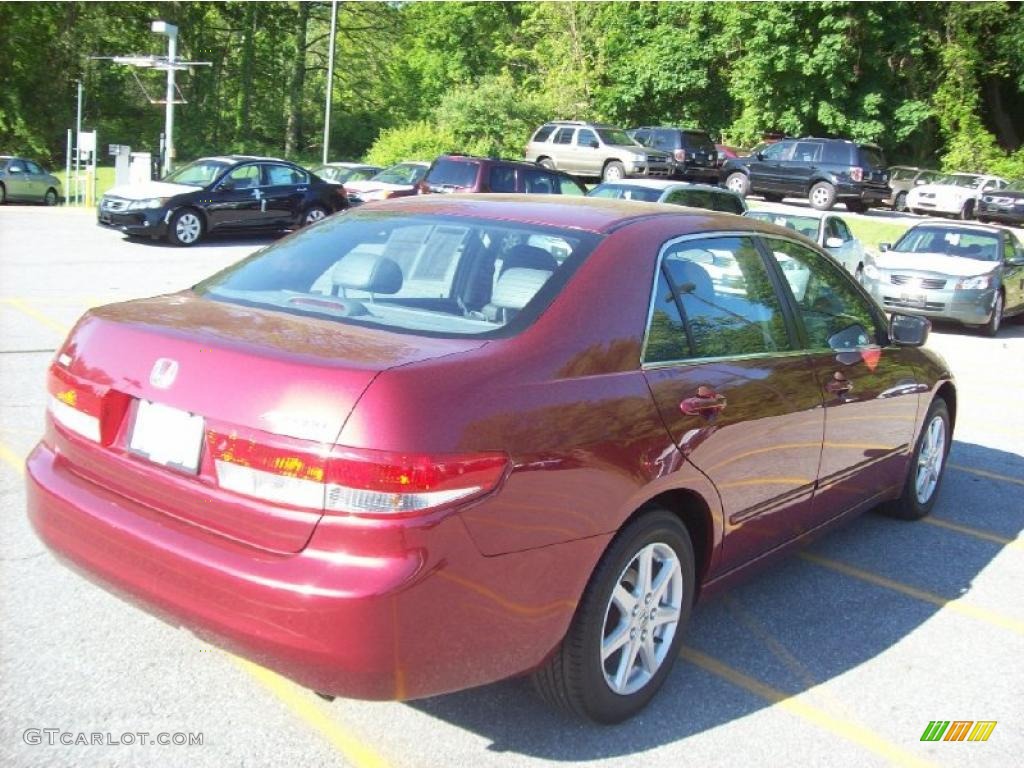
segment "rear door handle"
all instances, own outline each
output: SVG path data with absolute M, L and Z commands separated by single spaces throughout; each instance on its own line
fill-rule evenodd
M 853 383 L 843 374 L 837 371 L 833 373 L 832 378 L 825 384 L 825 388 L 830 394 L 839 395 L 844 395 L 853 390 Z
M 683 414 L 704 416 L 705 418 L 713 416 L 724 410 L 727 404 L 726 397 L 715 392 L 712 388 L 705 386 L 700 386 L 697 391 L 696 396 L 687 398 L 680 402 L 680 409 Z

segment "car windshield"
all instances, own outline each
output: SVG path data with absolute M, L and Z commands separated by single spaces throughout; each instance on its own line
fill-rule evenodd
M 1024 180 L 1016 180 L 1011 182 L 1010 182 L 1008 186 L 1004 188 L 1005 191 L 1024 192 Z
M 587 197 L 634 200 L 648 202 L 657 202 L 662 194 L 662 190 L 630 185 L 616 184 L 600 184 L 588 193 Z
M 972 188 L 979 188 L 984 182 L 984 177 L 964 174 L 952 174 L 941 177 L 936 183 L 954 186 Z
M 425 174 L 427 169 L 423 166 L 409 163 L 401 163 L 386 169 L 373 176 L 372 181 L 377 182 L 397 184 L 414 184 L 421 180 Z
M 998 261 L 1000 250 L 1000 243 L 997 235 L 970 229 L 947 226 L 919 226 L 911 229 L 893 246 L 892 251 L 904 253 L 941 254 L 948 256 L 966 258 L 984 261 Z
M 515 330 L 525 326 L 551 302 L 571 274 L 601 238 L 597 234 L 491 219 L 405 214 L 383 211 L 363 211 L 330 218 L 320 225 L 304 229 L 256 253 L 195 287 L 201 296 L 295 314 L 314 316 L 341 322 L 437 336 L 499 336 L 507 323 Z
M 614 128 L 597 129 L 597 132 L 603 142 L 608 145 L 641 146 L 622 129 Z
M 199 187 L 204 187 L 210 184 L 229 165 L 225 162 L 209 160 L 197 160 L 174 171 L 164 177 L 163 181 L 173 183 Z
M 806 216 L 783 214 L 764 211 L 750 211 L 745 214 L 747 217 L 772 223 L 778 226 L 793 230 L 813 240 L 817 240 L 820 224 L 820 220 L 814 217 Z
M 312 171 L 316 176 L 329 181 L 341 181 L 341 177 L 345 169 L 342 169 L 329 166 L 322 166 Z

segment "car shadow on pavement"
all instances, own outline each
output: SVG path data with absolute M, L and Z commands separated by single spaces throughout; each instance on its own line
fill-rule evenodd
M 972 336 L 993 341 L 998 341 L 1013 338 L 1024 338 L 1024 314 L 1004 318 L 995 338 L 986 337 L 977 329 L 950 321 L 932 320 L 933 331 L 943 335 Z
M 849 672 L 887 652 L 941 610 L 942 601 L 969 595 L 976 577 L 1024 527 L 1018 501 L 1020 486 L 974 474 L 957 467 L 973 467 L 1024 480 L 1024 456 L 956 441 L 931 522 L 905 522 L 869 512 L 816 541 L 804 554 L 794 554 L 726 594 L 698 607 L 688 629 L 683 657 L 649 707 L 627 723 L 607 728 L 580 721 L 549 708 L 533 692 L 529 681 L 521 678 L 448 695 L 410 702 L 406 705 L 488 739 L 488 751 L 519 753 L 552 761 L 573 761 L 625 756 L 678 741 L 762 710 L 781 696 L 764 694 L 768 686 L 783 697 L 800 694 Z M 837 702 L 834 693 L 816 691 L 808 702 L 841 717 L 858 712 L 858 701 Z M 850 568 L 933 596 L 936 602 L 851 574 Z M 971 623 L 983 633 L 1009 632 L 975 617 L 958 615 L 946 621 Z M 992 540 L 951 528 L 950 524 L 993 534 Z M 846 573 L 829 566 L 835 562 L 847 567 Z M 1000 609 L 989 600 L 985 609 L 996 612 Z M 936 648 L 936 662 L 945 652 Z
M 248 245 L 257 246 L 270 244 L 288 235 L 289 231 L 234 233 L 214 233 L 206 235 L 197 243 L 186 249 L 173 244 L 162 238 L 156 239 L 137 237 L 123 236 L 122 241 L 129 244 L 177 250 L 190 250 L 231 246 L 241 246 Z

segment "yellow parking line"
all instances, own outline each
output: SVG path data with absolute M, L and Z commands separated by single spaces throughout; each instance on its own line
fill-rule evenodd
M 10 298 L 4 302 L 17 309 L 26 315 L 58 332 L 62 335 L 66 335 L 70 328 L 58 322 L 19 299 Z
M 24 457 L 19 457 L 15 452 L 2 442 L 0 442 L 0 459 L 11 466 L 18 474 L 24 474 Z
M 935 526 L 965 534 L 979 539 L 996 543 L 1009 547 L 1016 548 L 1024 548 L 1024 544 L 1018 539 L 1014 539 L 960 524 L 932 516 L 927 516 L 920 521 Z
M 1024 485 L 1024 479 L 1014 477 L 976 468 L 949 462 L 949 467 L 957 470 L 973 474 L 990 479 L 1022 485 Z
M 839 736 L 862 746 L 897 765 L 904 766 L 929 766 L 933 764 L 882 738 L 870 729 L 844 719 L 833 716 L 800 700 L 797 696 L 785 693 L 747 675 L 724 663 L 693 648 L 684 647 L 681 653 L 682 658 L 711 673 L 797 716 Z
M 803 552 L 798 556 L 819 566 L 908 596 L 943 608 L 947 608 L 957 613 L 1013 632 L 1024 636 L 1024 622 L 965 602 L 960 598 L 950 599 L 855 567 L 850 565 L 814 554 Z
M 296 686 L 271 671 L 238 657 L 230 656 L 235 665 L 255 679 L 285 704 L 296 715 L 326 738 L 342 755 L 345 759 L 358 768 L 387 768 L 388 762 L 371 747 L 361 741 L 326 715 Z

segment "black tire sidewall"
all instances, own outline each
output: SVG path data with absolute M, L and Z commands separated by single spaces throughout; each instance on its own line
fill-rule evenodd
M 899 502 L 903 511 L 899 516 L 909 519 L 919 519 L 928 515 L 935 504 L 940 492 L 945 472 L 948 455 L 952 440 L 950 425 L 950 418 L 947 405 L 941 397 L 937 397 L 930 406 L 924 422 L 908 467 L 907 477 L 903 497 Z M 927 502 L 923 504 L 918 500 L 915 487 L 917 463 L 923 446 L 928 427 L 935 416 L 940 411 L 944 415 L 945 427 L 945 447 L 942 468 L 936 486 Z
M 686 529 L 675 515 L 663 509 L 652 509 L 624 528 L 603 556 L 588 585 L 572 628 L 581 649 L 580 681 L 583 698 L 582 705 L 587 715 L 599 722 L 608 723 L 620 722 L 642 709 L 657 692 L 669 674 L 679 653 L 692 608 L 695 590 L 695 563 L 692 544 Z M 604 678 L 600 651 L 606 609 L 619 576 L 640 549 L 653 542 L 662 542 L 671 547 L 679 558 L 684 584 L 684 596 L 675 635 L 665 661 L 645 687 L 630 695 L 619 695 L 610 690 Z
M 897 212 L 902 212 L 907 210 L 906 204 L 907 192 L 900 192 L 895 198 L 893 207 Z
M 807 199 L 813 209 L 824 211 L 831 210 L 836 201 L 836 191 L 833 185 L 827 182 L 817 182 L 812 186 L 808 192 Z M 815 190 L 820 187 L 825 189 L 830 192 L 829 200 L 827 205 L 821 206 L 816 205 L 813 200 Z
M 751 188 L 749 177 L 745 174 L 736 170 L 726 178 L 725 187 L 731 191 L 738 193 L 741 197 L 745 197 L 750 194 Z M 742 179 L 742 189 L 733 189 L 730 185 L 730 181 L 735 178 L 739 178 Z
M 616 182 L 624 180 L 626 177 L 624 166 L 620 161 L 614 160 L 607 162 L 602 171 L 602 181 Z M 608 170 L 614 167 L 618 168 L 619 174 L 617 177 L 608 177 Z
M 302 215 L 301 226 L 308 226 L 317 223 L 327 217 L 329 214 L 326 208 L 319 204 L 314 204 L 305 209 Z M 307 218 L 313 210 L 321 210 L 325 215 L 316 221 L 307 221 Z
M 190 247 L 195 245 L 202 240 L 205 234 L 205 224 L 202 217 L 198 212 L 191 208 L 183 208 L 176 211 L 171 217 L 168 225 L 167 234 L 168 240 L 174 245 L 180 247 Z M 179 219 L 188 213 L 192 213 L 198 218 L 200 225 L 200 231 L 198 237 L 192 243 L 187 243 L 180 240 L 177 235 L 176 229 Z

